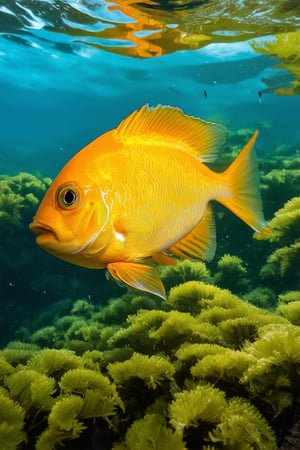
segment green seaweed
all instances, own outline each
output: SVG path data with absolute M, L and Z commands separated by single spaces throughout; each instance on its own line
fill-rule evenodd
M 219 286 L 223 288 L 228 289 L 232 292 L 236 293 L 240 293 L 246 291 L 250 285 L 250 281 L 247 275 L 247 269 L 244 267 L 242 259 L 236 256 L 228 254 L 224 254 L 219 260 L 217 266 L 218 270 L 214 276 L 214 283 Z
M 290 200 L 280 209 L 276 212 L 274 217 L 270 222 L 270 226 L 274 229 L 274 234 L 269 236 L 269 240 L 277 246 L 271 255 L 267 259 L 266 264 L 262 266 L 260 273 L 261 277 L 264 282 L 271 283 L 278 279 L 289 281 L 289 285 L 292 289 L 293 285 L 298 286 L 300 263 L 300 197 L 295 197 Z
M 23 409 L 19 404 L 15 402 L 1 389 L 0 392 L 0 440 L 3 450 L 15 450 L 21 443 L 26 441 L 26 432 L 23 430 L 24 424 L 25 413 Z
M 229 450 L 233 450 L 238 448 L 242 450 L 249 450 L 254 448 L 258 450 L 276 450 L 277 447 L 274 433 L 269 425 L 259 412 L 250 402 L 240 398 L 232 398 L 228 403 L 224 409 L 219 423 L 215 429 L 209 433 L 210 438 L 212 442 L 221 444 L 225 448 Z
M 178 449 L 191 449 L 196 435 L 200 446 L 210 448 L 220 444 L 232 448 L 274 448 L 274 433 L 267 423 L 285 418 L 285 411 L 293 406 L 297 407 L 299 376 L 296 368 L 300 360 L 299 329 L 285 318 L 248 304 L 226 290 L 198 281 L 191 281 L 172 289 L 172 301 L 168 305 L 168 310 L 141 310 L 129 316 L 125 324 L 121 315 L 119 324 L 109 327 L 94 320 L 98 309 L 81 299 L 66 318 L 80 317 L 81 326 L 90 329 L 89 323 L 96 323 L 100 331 L 97 349 L 80 350 L 78 355 L 67 349 L 39 349 L 35 346 L 21 344 L 1 351 L 2 385 L 6 397 L 20 407 L 26 419 L 23 438 L 39 449 L 60 448 L 87 437 L 92 424 L 102 420 L 114 434 L 112 448 L 131 450 L 136 445 L 159 450 L 171 442 Z M 61 318 L 52 325 L 59 333 L 63 332 L 67 339 L 62 344 L 70 343 L 68 330 L 74 330 L 72 321 Z M 93 332 L 78 334 L 78 343 L 93 343 L 95 339 Z M 193 295 L 199 311 L 189 312 Z M 241 423 L 236 423 L 236 410 L 244 417 Z M 258 430 L 252 437 L 243 429 Z M 188 300 L 182 303 L 182 289 Z M 180 303 L 175 301 L 176 291 L 181 299 Z M 177 305 L 186 312 L 171 309 Z M 111 312 L 114 306 L 112 300 L 108 307 Z M 236 426 L 237 436 L 231 436 Z M 242 412 L 243 408 L 248 410 L 248 414 Z
M 185 429 L 194 428 L 198 428 L 200 423 L 211 424 L 218 423 L 226 404 L 224 392 L 208 384 L 206 385 L 200 385 L 191 390 L 184 390 L 174 395 L 174 399 L 169 406 L 169 411 L 170 423 L 176 431 L 182 435 L 184 434 Z
M 157 414 L 146 414 L 143 418 L 135 421 L 128 430 L 126 434 L 124 443 L 115 443 L 112 450 L 168 450 L 172 448 L 172 450 L 186 450 L 187 448 L 184 444 L 180 436 L 177 434 L 170 428 L 166 426 L 166 421 L 163 415 Z
M 276 90 L 275 93 L 279 95 L 290 95 L 299 94 L 300 90 L 300 31 L 293 31 L 291 32 L 276 34 L 274 40 L 261 41 L 252 41 L 251 45 L 256 51 L 264 54 L 277 56 L 281 62 L 280 67 L 281 67 L 287 70 L 294 76 L 294 80 L 291 82 L 291 86 L 284 87 Z

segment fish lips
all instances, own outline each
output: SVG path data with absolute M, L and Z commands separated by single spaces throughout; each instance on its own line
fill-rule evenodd
M 37 236 L 36 240 L 38 244 L 42 244 L 44 242 L 49 241 L 53 242 L 54 239 L 57 243 L 59 241 L 58 237 L 53 228 L 48 225 L 43 223 L 43 222 L 37 220 L 33 220 L 33 221 L 29 226 L 30 230 Z

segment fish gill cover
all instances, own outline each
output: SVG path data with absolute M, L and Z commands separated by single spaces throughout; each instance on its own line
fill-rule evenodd
M 0 440 L 3 450 L 79 448 L 141 450 L 198 449 L 211 450 L 224 448 L 275 449 L 298 448 L 299 411 L 300 241 L 300 159 L 299 110 L 300 10 L 298 1 L 113 1 L 3 1 L 0 6 L 0 169 L 0 343 Z M 176 266 L 160 267 L 160 275 L 169 296 L 166 301 L 119 286 L 99 271 L 76 268 L 43 253 L 35 244 L 28 227 L 40 201 L 58 170 L 83 146 L 118 123 L 145 102 L 151 105 L 166 104 L 182 108 L 187 114 L 224 124 L 229 134 L 212 169 L 221 171 L 229 165 L 256 129 L 260 131 L 256 146 L 260 176 L 260 187 L 266 220 L 274 232 L 261 240 L 225 209 L 214 205 L 217 233 L 217 252 L 213 262 L 179 261 Z

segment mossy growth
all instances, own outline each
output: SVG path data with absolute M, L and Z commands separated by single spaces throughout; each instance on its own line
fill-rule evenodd
M 166 359 L 159 356 L 148 356 L 135 353 L 131 358 L 126 361 L 111 363 L 108 366 L 108 371 L 117 386 L 124 386 L 128 380 L 133 378 L 142 380 L 144 382 L 145 386 L 151 389 L 156 389 L 163 381 L 168 380 L 168 381 L 172 380 L 175 370 L 171 363 L 166 360 Z
M 270 241 L 275 245 L 280 247 L 275 249 L 273 253 L 268 258 L 266 264 L 262 266 L 260 274 L 263 281 L 270 284 L 276 282 L 278 285 L 278 280 L 288 280 L 291 288 L 298 285 L 300 265 L 300 197 L 295 197 L 284 205 L 284 207 L 278 210 L 269 225 L 274 229 L 274 234 L 270 237 Z
M 292 301 L 288 303 L 284 304 L 284 303 L 279 305 L 277 309 L 278 313 L 280 314 L 291 322 L 291 323 L 295 325 L 300 326 L 300 300 L 296 301 Z
M 210 440 L 214 443 L 223 445 L 222 447 L 230 450 L 239 449 L 276 450 L 277 448 L 275 436 L 273 431 L 267 422 L 253 405 L 248 401 L 244 399 L 234 397 L 228 401 L 228 404 L 224 407 L 220 418 L 220 422 L 213 431 L 209 433 Z
M 80 358 L 68 350 L 43 349 L 29 358 L 26 364 L 19 364 L 15 369 L 6 362 L 4 356 L 2 388 L 0 386 L 1 405 L 6 408 L 5 412 L 6 418 L 0 425 L 1 449 L 17 448 L 15 444 L 25 440 L 29 448 L 34 448 L 41 450 L 59 448 L 64 445 L 67 441 L 79 438 L 89 425 L 99 419 L 106 422 L 108 427 L 112 428 L 117 425 L 114 421 L 117 411 L 124 412 L 124 405 L 117 391 L 116 387 L 107 376 L 100 373 L 98 365 L 94 363 L 100 356 L 89 353 L 85 358 Z
M 284 409 L 292 406 L 293 398 L 294 394 L 298 399 L 299 391 L 299 377 L 298 368 L 300 361 L 300 328 L 289 324 L 271 324 L 260 328 L 259 337 L 254 343 L 245 346 L 245 351 L 251 354 L 255 359 L 249 366 L 241 379 L 242 383 L 246 385 L 249 392 L 252 396 L 257 398 L 272 406 L 275 415 L 278 416 Z
M 298 369 L 300 358 L 300 341 L 299 328 L 291 323 L 291 317 L 287 314 L 266 311 L 242 300 L 229 291 L 200 281 L 190 281 L 172 288 L 167 302 L 158 304 L 162 309 L 136 309 L 138 301 L 134 293 L 126 293 L 124 298 L 112 300 L 102 310 L 83 298 L 70 308 L 69 314 L 54 321 L 46 332 L 57 337 L 54 344 L 63 348 L 37 348 L 37 336 L 31 336 L 36 345 L 15 343 L 0 353 L 1 391 L 23 412 L 24 434 L 19 435 L 29 447 L 41 450 L 67 448 L 91 448 L 96 429 L 109 431 L 109 448 L 128 450 L 139 448 L 162 450 L 171 442 L 174 449 L 213 448 L 241 448 L 274 449 L 276 432 L 279 444 L 284 432 L 293 425 L 293 418 L 300 414 L 299 392 L 300 374 Z M 123 300 L 129 301 L 129 316 L 125 319 Z M 293 305 L 294 295 L 281 305 Z M 142 306 L 147 305 L 146 297 L 142 296 Z M 77 352 L 69 350 L 73 345 Z M 273 432 L 268 423 L 275 427 Z
M 135 421 L 128 430 L 125 436 L 125 443 L 115 443 L 112 450 L 171 450 L 187 450 L 187 448 L 179 435 L 173 431 L 170 427 L 168 427 L 164 416 L 160 414 L 146 414 L 143 418 Z
M 291 291 L 288 291 L 279 295 L 278 297 L 281 304 L 286 304 L 290 302 L 299 301 L 300 301 L 300 294 L 299 290 L 294 290 L 296 291 L 289 290 Z
M 244 389 L 240 382 L 240 380 L 245 371 L 254 360 L 251 354 L 241 351 L 226 349 L 223 348 L 223 352 L 218 352 L 214 354 L 208 354 L 198 361 L 191 369 L 191 373 L 194 378 L 204 379 L 210 382 L 213 382 L 217 387 L 220 382 L 220 388 L 226 388 L 227 394 L 235 395 L 240 394 Z
M 221 287 L 229 290 L 234 293 L 241 293 L 247 291 L 250 285 L 250 280 L 247 274 L 247 270 L 243 263 L 242 259 L 236 256 L 228 254 L 224 254 L 220 259 L 217 264 L 218 269 L 213 279 L 215 284 Z
M 210 273 L 205 263 L 198 261 L 183 260 L 177 262 L 176 266 L 166 266 L 160 269 L 160 275 L 165 287 L 169 291 L 173 287 L 186 282 L 195 280 L 198 281 L 210 282 L 211 277 Z
M 26 434 L 24 430 L 24 426 L 25 412 L 21 406 L 17 403 L 11 399 L 4 389 L 0 389 L 0 436 L 1 448 L 4 450 L 15 450 L 16 448 L 20 448 L 19 446 L 26 441 Z
M 185 429 L 194 428 L 198 428 L 200 423 L 211 424 L 218 423 L 226 404 L 225 396 L 222 391 L 210 385 L 206 384 L 207 385 L 200 385 L 191 390 L 185 390 L 174 395 L 174 399 L 169 406 L 169 411 L 170 423 L 175 430 L 183 436 Z
M 300 183 L 300 166 L 299 162 L 295 168 L 275 168 L 262 176 L 261 185 L 261 191 L 265 206 L 268 212 L 268 217 L 271 217 L 277 211 L 279 206 L 283 205 L 291 199 L 299 195 L 299 191 L 298 187 Z
M 263 308 L 267 310 L 274 310 L 277 304 L 277 296 L 275 292 L 270 288 L 266 287 L 258 287 L 245 294 L 245 299 L 252 304 L 258 307 Z
M 280 243 L 280 245 L 285 246 L 292 244 L 299 239 L 300 229 L 300 197 L 295 197 L 285 203 L 285 205 L 275 213 L 274 217 L 269 223 L 269 225 L 274 232 L 270 237 L 270 241 Z
M 44 410 L 50 411 L 55 399 L 52 397 L 56 390 L 54 378 L 51 378 L 34 370 L 26 368 L 15 371 L 16 372 L 6 377 L 5 384 L 9 391 L 12 398 L 20 404 L 29 415 L 31 411 Z
M 27 173 L 21 173 L 13 177 L 2 175 L 0 177 L 0 235 L 9 232 L 14 228 L 19 228 L 24 226 L 23 220 L 25 215 L 30 221 L 31 217 L 28 217 L 28 213 L 31 215 L 32 207 L 36 207 L 51 182 L 51 178 L 38 178 L 31 174 Z

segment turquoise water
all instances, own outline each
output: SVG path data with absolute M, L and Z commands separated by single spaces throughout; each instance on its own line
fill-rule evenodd
M 194 2 L 192 9 L 171 8 L 184 2 L 164 2 L 165 9 L 146 7 L 147 2 L 80 2 L 22 1 L 14 3 L 9 0 L 3 2 L 0 11 L 1 40 L 0 48 L 1 126 L 1 167 L 3 173 L 14 173 L 20 170 L 43 170 L 53 177 L 63 164 L 84 145 L 105 131 L 114 127 L 130 112 L 144 104 L 168 104 L 180 107 L 188 114 L 217 120 L 232 129 L 245 128 L 260 129 L 261 133 L 257 146 L 260 155 L 268 155 L 277 144 L 297 145 L 300 139 L 298 122 L 299 102 L 298 96 L 281 96 L 274 94 L 278 88 L 291 86 L 294 76 L 282 67 L 278 58 L 257 53 L 250 45 L 251 39 L 272 39 L 272 33 L 296 30 L 299 23 L 298 6 L 280 15 L 279 1 L 276 8 L 263 5 L 254 11 L 249 6 L 249 15 L 238 6 L 238 2 L 223 2 L 224 12 L 212 2 Z M 151 57 L 151 47 L 159 55 Z
M 278 335 L 273 342 L 284 342 L 283 347 L 274 353 L 270 344 L 270 373 L 276 365 L 276 375 L 264 393 L 259 391 L 259 378 L 250 381 L 251 389 L 240 388 L 242 373 L 234 378 L 234 386 L 228 395 L 249 398 L 275 431 L 278 447 L 300 413 L 298 402 L 299 375 L 293 364 L 299 364 L 298 353 L 277 367 L 274 354 L 285 354 L 285 345 L 299 340 L 300 306 L 299 196 L 300 192 L 300 7 L 298 1 L 285 0 L 276 1 L 167 1 L 18 0 L 1 0 L 0 12 L 0 347 L 10 347 L 1 354 L 14 366 L 27 363 L 33 353 L 44 347 L 70 349 L 80 355 L 93 350 L 97 351 L 85 366 L 94 371 L 99 364 L 107 376 L 107 364 L 129 359 L 133 352 L 162 356 L 179 367 L 177 351 L 183 342 L 224 345 L 226 350 L 253 352 L 249 344 L 264 341 L 265 324 L 272 324 Z M 214 204 L 217 232 L 217 253 L 211 263 L 180 263 L 177 268 L 161 268 L 160 274 L 167 291 L 185 281 L 197 280 L 230 291 L 241 299 L 232 298 L 229 293 L 212 294 L 200 286 L 201 295 L 187 305 L 171 295 L 168 302 L 128 290 L 106 277 L 105 271 L 95 271 L 73 266 L 55 258 L 38 247 L 28 226 L 51 180 L 74 154 L 102 133 L 114 128 L 130 113 L 145 104 L 178 106 L 187 114 L 220 123 L 227 128 L 228 138 L 216 164 L 216 170 L 227 167 L 256 129 L 260 132 L 255 146 L 260 174 L 260 185 L 266 220 L 274 230 L 274 235 L 267 240 L 254 240 L 252 231 L 223 207 Z M 96 420 L 95 430 L 86 420 L 87 434 L 73 446 L 69 434 L 64 435 L 66 448 L 137 450 L 129 445 L 112 447 L 112 441 L 121 442 L 131 422 L 144 415 L 141 398 L 136 413 L 118 412 L 116 422 L 124 423 L 112 438 L 106 423 L 107 444 L 88 444 L 100 426 Z M 158 329 L 141 329 L 141 335 L 126 334 L 126 327 L 135 330 L 151 322 L 149 310 L 175 323 L 171 326 L 180 336 L 168 334 L 160 339 Z M 181 371 L 168 392 L 160 385 L 153 411 L 159 412 L 160 394 L 167 402 L 180 389 L 193 389 L 196 375 L 185 384 Z M 28 443 L 20 436 L 16 449 L 32 449 L 43 425 L 33 423 L 40 410 L 27 413 Z M 180 450 L 198 448 L 196 431 L 190 434 L 192 426 L 186 430 L 185 447 L 179 446 Z M 203 311 L 204 328 L 191 336 L 192 320 Z M 242 338 L 234 328 L 231 335 L 224 322 L 241 318 Z M 232 381 L 225 380 L 199 377 L 225 391 Z M 270 437 L 270 443 L 254 446 L 258 450 L 275 449 Z M 186 314 L 182 334 L 176 312 Z M 220 310 L 229 308 L 237 309 L 223 319 Z M 133 395 L 125 383 L 132 398 L 145 388 L 138 385 Z M 216 313 L 209 310 L 212 297 L 216 303 Z M 282 333 L 278 328 L 284 320 L 289 323 Z M 226 337 L 224 344 L 219 337 L 220 328 Z M 21 400 L 12 394 L 12 398 L 26 409 Z M 174 450 L 155 447 L 149 450 Z M 275 394 L 268 399 L 267 390 Z M 252 304 L 262 309 L 257 313 Z M 156 326 L 160 320 L 153 315 Z M 260 352 L 254 349 L 255 359 Z

